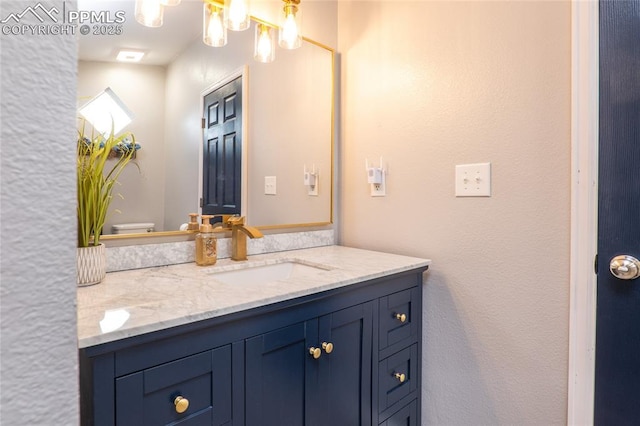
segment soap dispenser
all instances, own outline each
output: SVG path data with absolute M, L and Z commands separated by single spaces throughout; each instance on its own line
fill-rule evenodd
M 196 256 L 195 260 L 197 265 L 202 266 L 212 265 L 216 263 L 217 259 L 217 241 L 213 231 L 213 227 L 210 223 L 211 215 L 202 215 L 202 224 L 200 225 L 199 232 L 196 236 Z

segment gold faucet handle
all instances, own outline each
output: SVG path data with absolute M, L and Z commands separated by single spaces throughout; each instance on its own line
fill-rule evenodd
M 241 226 L 245 224 L 245 217 L 241 216 L 229 216 L 226 221 L 229 225 L 234 226 Z

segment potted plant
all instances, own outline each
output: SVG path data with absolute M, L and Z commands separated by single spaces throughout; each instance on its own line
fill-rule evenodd
M 98 283 L 106 276 L 106 256 L 104 244 L 100 243 L 100 236 L 106 219 L 109 206 L 113 197 L 113 189 L 121 172 L 133 157 L 137 147 L 134 136 L 131 132 L 125 132 L 117 136 L 112 132 L 107 136 L 100 135 L 96 136 L 92 133 L 90 138 L 85 135 L 85 123 L 84 120 L 78 132 L 77 155 L 77 212 L 78 226 L 77 285 L 89 285 Z

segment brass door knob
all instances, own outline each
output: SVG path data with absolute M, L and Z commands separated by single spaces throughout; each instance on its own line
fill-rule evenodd
M 189 405 L 189 400 L 181 396 L 177 396 L 174 401 L 175 409 L 177 413 L 183 413 L 188 409 Z
M 321 355 L 321 348 L 311 347 L 309 348 L 309 352 L 313 357 L 314 359 L 318 359 Z
M 404 314 L 397 313 L 395 316 L 396 319 L 403 323 L 407 321 L 407 316 L 408 315 Z
M 406 380 L 406 375 L 401 373 L 395 373 L 394 376 L 400 383 L 404 383 Z
M 331 353 L 333 351 L 334 347 L 334 346 L 332 343 L 324 342 L 322 344 L 322 349 L 324 349 L 327 354 Z

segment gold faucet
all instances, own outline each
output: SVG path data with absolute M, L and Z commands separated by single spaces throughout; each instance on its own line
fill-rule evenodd
M 245 218 L 240 216 L 232 216 L 227 219 L 226 223 L 231 226 L 232 248 L 231 259 L 235 261 L 240 261 L 247 260 L 247 236 L 251 238 L 262 238 L 263 234 L 257 228 L 249 226 L 245 224 Z

